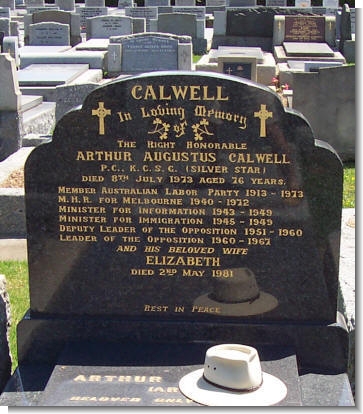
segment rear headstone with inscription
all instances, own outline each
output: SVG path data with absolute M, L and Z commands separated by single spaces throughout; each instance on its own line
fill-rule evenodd
M 25 167 L 25 181 L 31 311 L 18 326 L 18 357 L 22 368 L 38 363 L 57 364 L 44 392 L 35 396 L 39 405 L 194 405 L 179 392 L 178 382 L 183 374 L 203 363 L 205 347 L 222 342 L 251 344 L 260 351 L 267 368 L 285 382 L 289 392 L 281 405 L 325 405 L 328 386 L 330 404 L 337 405 L 350 400 L 345 372 L 347 333 L 337 321 L 337 294 L 342 182 L 342 165 L 333 149 L 326 144 L 316 140 L 305 118 L 284 108 L 278 96 L 266 88 L 233 76 L 190 72 L 168 71 L 123 78 L 96 89 L 86 98 L 81 107 L 67 113 L 56 125 L 52 142 L 38 147 L 30 154 Z M 333 374 L 321 379 L 322 371 Z M 308 367 L 310 376 L 302 375 Z
M 29 24 L 29 46 L 49 46 L 70 45 L 70 26 L 66 24 L 57 23 L 53 22 L 42 22 L 44 23 Z
M 47 22 L 54 22 L 69 25 L 70 29 L 70 44 L 73 46 L 81 42 L 80 29 L 80 15 L 76 13 L 68 12 L 70 11 L 52 10 L 44 10 L 46 11 L 41 11 L 30 14 L 24 16 L 24 42 L 26 46 L 29 41 L 29 28 L 30 24 L 33 24 Z
M 158 7 L 154 7 L 150 6 L 151 7 L 125 7 L 125 15 L 130 17 L 137 18 L 145 18 L 146 22 L 146 31 L 150 31 L 150 20 L 153 19 L 157 19 L 158 15 Z
M 94 38 L 107 39 L 111 36 L 115 36 L 131 34 L 133 31 L 132 17 L 121 16 L 111 15 L 109 16 L 99 16 L 88 18 L 86 22 L 87 32 L 87 39 Z
M 133 73 L 139 73 L 166 70 L 192 70 L 192 40 L 190 36 L 182 36 L 160 33 L 140 33 L 128 36 L 115 36 L 110 38 L 110 42 L 108 50 L 108 68 L 110 73 L 124 73 L 128 74 Z
M 202 55 L 206 53 L 207 49 L 207 39 L 205 39 L 205 19 L 198 19 L 196 14 L 191 14 L 184 12 L 171 13 L 159 14 L 157 22 L 155 20 L 156 27 L 154 31 L 165 33 L 170 33 L 178 35 L 184 35 L 192 37 L 193 47 L 193 53 L 195 54 Z

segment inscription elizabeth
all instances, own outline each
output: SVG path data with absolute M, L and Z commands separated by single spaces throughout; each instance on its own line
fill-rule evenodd
M 259 263 L 262 257 L 275 254 L 281 243 L 296 242 L 304 236 L 306 229 L 301 221 L 285 219 L 285 208 L 302 206 L 306 200 L 295 159 L 280 121 L 284 113 L 280 100 L 264 89 L 259 99 L 243 101 L 231 88 L 226 88 L 225 79 L 207 85 L 185 82 L 177 76 L 160 85 L 162 77 L 156 77 L 159 83 L 148 81 L 144 82 L 137 77 L 126 81 L 121 98 L 95 91 L 86 100 L 80 114 L 88 119 L 87 139 L 74 140 L 67 150 L 67 161 L 72 167 L 72 174 L 58 177 L 53 192 L 57 210 L 53 233 L 59 245 L 89 250 L 95 256 L 92 260 L 100 267 L 97 255 L 106 256 L 110 274 L 122 271 L 122 286 L 126 293 L 142 288 L 137 285 L 149 283 L 154 292 L 138 302 L 139 313 L 223 315 L 223 307 L 211 304 L 204 306 L 192 300 L 209 290 L 214 280 L 235 282 L 237 278 L 236 269 Z M 169 284 L 174 288 L 184 290 L 180 303 L 167 294 Z M 194 298 L 184 299 L 190 290 L 193 285 Z M 154 293 L 163 289 L 160 301 Z

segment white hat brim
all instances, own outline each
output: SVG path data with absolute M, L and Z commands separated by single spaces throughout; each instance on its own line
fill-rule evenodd
M 204 379 L 203 374 L 204 368 L 192 372 L 186 375 L 180 380 L 179 385 L 180 391 L 188 398 L 198 403 L 209 406 L 270 406 L 278 403 L 286 397 L 287 393 L 287 387 L 281 380 L 274 376 L 264 372 L 262 373 L 263 381 L 261 386 L 257 390 L 243 392 L 233 391 L 215 386 Z
M 211 298 L 210 294 L 206 294 L 199 297 L 194 301 L 194 306 L 217 307 L 221 309 L 219 315 L 230 316 L 243 316 L 256 315 L 264 313 L 272 310 L 277 307 L 278 301 L 275 297 L 270 294 L 261 291 L 258 298 L 250 302 L 249 301 L 238 303 L 229 303 L 219 302 Z

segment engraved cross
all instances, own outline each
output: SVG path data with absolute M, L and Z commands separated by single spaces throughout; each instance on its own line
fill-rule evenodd
M 254 112 L 254 117 L 260 119 L 260 137 L 266 137 L 266 120 L 273 117 L 273 113 L 266 110 L 266 106 L 265 104 L 261 104 L 260 109 L 258 112 Z
M 99 120 L 99 135 L 104 135 L 105 133 L 104 123 L 104 119 L 107 115 L 111 115 L 111 110 L 104 107 L 104 102 L 98 102 L 99 106 L 97 109 L 93 109 L 92 111 L 92 115 L 94 116 L 98 116 Z

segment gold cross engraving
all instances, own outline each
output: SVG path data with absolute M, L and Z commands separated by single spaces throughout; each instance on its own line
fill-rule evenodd
M 111 110 L 104 107 L 104 102 L 98 102 L 99 106 L 97 109 L 93 109 L 92 112 L 92 116 L 98 116 L 99 120 L 99 135 L 103 135 L 105 134 L 104 119 L 107 115 L 111 115 Z
M 254 116 L 256 119 L 256 117 L 260 119 L 260 137 L 265 138 L 266 136 L 266 120 L 273 117 L 273 113 L 266 110 L 266 106 L 265 104 L 261 104 L 260 109 L 258 112 L 254 112 Z

